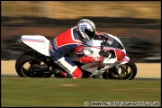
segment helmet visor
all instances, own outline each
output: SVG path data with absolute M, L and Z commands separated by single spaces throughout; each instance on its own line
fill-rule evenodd
M 85 28 L 85 32 L 89 37 L 93 37 L 95 33 L 96 32 L 92 32 L 86 29 Z

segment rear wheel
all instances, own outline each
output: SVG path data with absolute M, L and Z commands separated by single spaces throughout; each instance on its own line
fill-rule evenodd
M 15 64 L 15 68 L 17 73 L 20 77 L 43 77 L 48 78 L 46 77 L 51 77 L 52 73 L 52 72 L 49 71 L 49 67 L 48 66 L 45 62 L 41 61 L 39 61 L 39 60 L 35 58 L 30 55 L 26 54 L 22 55 L 21 55 L 17 60 Z

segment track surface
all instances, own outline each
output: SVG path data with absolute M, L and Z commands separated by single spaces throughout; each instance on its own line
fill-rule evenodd
M 135 79 L 158 79 L 160 78 L 161 80 L 161 64 L 159 63 L 136 63 L 138 71 Z M 15 61 L 13 60 L 8 61 L 2 60 L 1 63 L 1 76 L 18 76 L 16 72 L 15 71 Z

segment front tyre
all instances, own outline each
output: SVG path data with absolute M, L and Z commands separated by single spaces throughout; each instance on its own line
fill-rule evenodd
M 46 78 L 51 77 L 52 73 L 50 72 L 49 71 L 47 64 L 41 61 L 40 61 L 37 59 L 31 56 L 33 54 L 24 54 L 22 55 L 16 60 L 15 67 L 17 74 L 21 77 L 42 77 Z
M 118 73 L 116 68 L 115 67 L 111 68 L 107 71 L 102 74 L 104 75 L 102 75 L 104 79 L 117 79 L 130 80 L 134 79 L 137 73 L 137 68 L 135 64 L 131 59 L 128 63 L 124 64 L 121 65 L 122 74 L 120 76 Z

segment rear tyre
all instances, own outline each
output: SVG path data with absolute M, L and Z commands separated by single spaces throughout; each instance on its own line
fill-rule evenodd
M 17 74 L 21 77 L 42 77 L 46 78 L 51 77 L 52 73 L 52 72 L 49 71 L 48 68 L 47 64 L 42 61 L 40 61 L 37 59 L 31 56 L 33 54 L 31 53 L 27 53 L 29 54 L 24 54 L 22 55 L 16 60 L 15 67 Z M 43 65 L 45 68 L 43 68 L 47 70 L 42 70 Z

